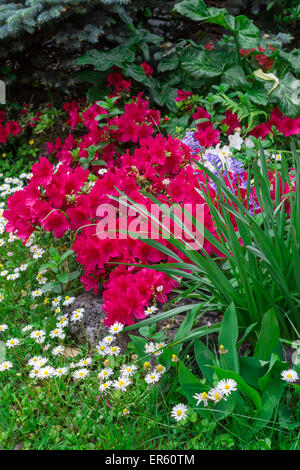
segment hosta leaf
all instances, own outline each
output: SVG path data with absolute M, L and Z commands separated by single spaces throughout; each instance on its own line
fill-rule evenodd
M 140 65 L 134 64 L 125 64 L 122 69 L 124 73 L 126 76 L 130 76 L 132 78 L 136 81 L 148 87 L 152 86 L 151 85 L 151 81 L 147 75 L 146 75 L 144 70 Z
M 122 67 L 122 64 L 129 62 L 133 62 L 135 59 L 135 53 L 129 49 L 119 46 L 107 52 L 104 52 L 95 50 L 95 49 L 88 51 L 86 55 L 77 60 L 78 65 L 93 65 L 97 71 L 104 71 L 108 70 L 113 66 L 117 66 Z
M 279 107 L 283 114 L 289 117 L 295 118 L 299 116 L 300 112 L 300 88 L 299 83 L 291 73 L 287 73 L 284 77 L 280 82 L 277 88 L 271 92 L 269 96 L 277 101 Z M 272 87 L 272 84 L 266 83 L 265 86 L 268 91 L 270 91 Z
M 232 88 L 237 88 L 244 89 L 244 87 L 248 85 L 243 68 L 239 65 L 235 65 L 235 66 L 230 68 L 224 72 L 222 79 L 222 82 L 228 83 L 230 84 Z
M 243 15 L 242 15 L 235 18 L 235 27 L 238 41 L 240 46 L 245 49 L 256 48 L 259 46 L 260 40 L 259 29 L 254 25 L 252 20 Z
M 286 52 L 282 50 L 280 50 L 279 55 L 280 57 L 289 62 L 291 66 L 296 74 L 300 74 L 300 51 L 299 49 L 295 49 L 290 52 Z
M 224 70 L 231 66 L 232 57 L 228 57 L 228 55 L 221 51 L 212 52 L 208 51 L 202 51 L 201 49 L 196 57 L 191 60 L 187 60 L 182 63 L 182 68 L 189 73 L 195 78 L 212 78 L 217 77 L 223 74 Z
M 185 0 L 180 3 L 175 5 L 174 10 L 191 19 L 195 21 L 203 21 L 219 25 L 223 27 L 232 31 L 235 25 L 234 17 L 230 15 L 226 9 L 211 8 L 207 8 L 203 0 Z
M 163 58 L 160 62 L 158 66 L 158 72 L 164 72 L 169 70 L 173 70 L 177 68 L 179 64 L 179 58 L 177 54 L 172 54 Z

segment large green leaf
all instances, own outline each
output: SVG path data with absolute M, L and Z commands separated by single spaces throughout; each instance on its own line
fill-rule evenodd
M 260 333 L 255 349 L 254 353 L 254 357 L 257 357 L 258 359 L 268 361 L 272 353 L 278 342 L 280 332 L 277 318 L 274 309 L 271 309 L 265 313 L 262 320 L 262 324 Z
M 242 15 L 235 18 L 235 28 L 239 45 L 240 46 L 245 49 L 256 48 L 259 46 L 260 40 L 259 29 L 254 25 L 252 20 L 243 15 Z
M 178 67 L 179 63 L 179 58 L 177 54 L 172 54 L 163 58 L 158 65 L 158 72 L 163 72 L 176 69 Z
M 239 363 L 236 344 L 238 336 L 238 328 L 237 317 L 235 307 L 233 303 L 231 303 L 225 312 L 222 320 L 219 335 L 218 342 L 219 340 L 219 346 L 223 344 L 225 352 L 227 350 L 226 354 L 222 354 L 220 360 L 223 367 L 227 369 L 233 370 L 239 373 Z
M 234 17 L 230 15 L 226 9 L 211 8 L 207 8 L 203 0 L 185 0 L 175 5 L 174 10 L 191 19 L 195 21 L 203 21 L 216 24 L 221 26 L 227 29 L 233 31 L 235 24 Z
M 199 50 L 197 56 L 190 60 L 184 60 L 182 63 L 182 67 L 185 71 L 189 73 L 195 78 L 212 78 L 217 77 L 222 75 L 224 71 L 234 64 L 234 57 L 230 56 L 224 51 L 213 51 Z
M 223 82 L 230 84 L 232 88 L 237 89 L 244 89 L 244 87 L 248 85 L 244 71 L 242 67 L 238 65 L 235 65 L 224 72 L 222 79 L 222 83 Z
M 280 57 L 289 62 L 291 66 L 296 74 L 300 74 L 300 51 L 299 49 L 295 49 L 290 52 L 286 52 L 282 50 L 280 50 L 279 55 Z
M 270 92 L 270 97 L 276 100 L 280 109 L 286 116 L 295 118 L 299 116 L 300 112 L 300 90 L 299 83 L 291 73 L 287 73 L 280 81 L 279 85 L 271 92 L 272 87 L 273 85 L 269 83 L 265 83 L 265 88 Z
M 97 71 L 104 71 L 108 70 L 113 66 L 117 66 L 122 67 L 122 64 L 129 62 L 133 62 L 135 59 L 135 53 L 129 49 L 125 48 L 121 46 L 119 46 L 107 52 L 98 51 L 94 49 L 89 51 L 88 51 L 86 55 L 77 60 L 78 65 L 93 65 Z

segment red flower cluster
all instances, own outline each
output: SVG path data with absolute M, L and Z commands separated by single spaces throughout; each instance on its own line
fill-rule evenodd
M 0 144 L 5 144 L 9 138 L 9 137 L 18 135 L 22 132 L 22 128 L 20 126 L 17 121 L 10 120 L 5 123 L 6 119 L 6 115 L 4 111 L 0 111 Z

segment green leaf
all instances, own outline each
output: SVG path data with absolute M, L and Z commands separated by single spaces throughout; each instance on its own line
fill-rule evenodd
M 145 345 L 146 345 L 148 341 L 145 339 L 138 336 L 133 335 L 129 335 L 131 340 L 133 343 L 135 351 L 141 361 L 149 361 L 149 353 L 148 355 L 145 351 Z
M 177 333 L 174 338 L 174 342 L 175 342 L 179 341 L 187 336 L 187 335 L 191 330 L 194 324 L 195 318 L 201 308 L 198 305 L 191 310 L 191 311 L 186 314 L 186 318 L 180 326 Z M 183 343 L 180 343 L 173 346 L 173 348 L 174 354 L 178 355 L 182 349 Z
M 136 81 L 148 87 L 152 86 L 151 85 L 151 80 L 147 76 L 144 70 L 140 65 L 134 64 L 124 64 L 123 68 L 122 69 L 124 73 L 126 76 L 130 76 L 132 78 Z
M 239 374 L 239 363 L 236 344 L 238 337 L 238 326 L 236 312 L 235 307 L 233 301 L 227 309 L 224 314 L 222 321 L 218 339 L 219 345 L 223 345 L 225 350 L 229 351 L 225 354 L 221 354 L 220 361 L 223 367 L 227 369 L 234 370 Z
M 163 58 L 158 65 L 158 67 L 157 69 L 159 73 L 162 72 L 173 70 L 177 68 L 179 64 L 179 58 L 177 54 L 172 54 Z
M 214 373 L 212 367 L 209 367 L 215 365 L 215 360 L 214 356 L 207 346 L 202 342 L 200 340 L 196 339 L 194 343 L 194 351 L 196 360 L 199 367 L 203 375 L 209 382 L 210 383 L 212 383 Z
M 300 51 L 299 49 L 295 49 L 290 52 L 286 52 L 282 50 L 279 51 L 279 56 L 285 60 L 290 63 L 291 66 L 296 74 L 300 74 Z
M 241 15 L 235 18 L 235 29 L 237 32 L 237 39 L 240 47 L 244 49 L 257 48 L 260 43 L 260 37 L 259 30 L 249 18 L 243 15 Z
M 292 74 L 288 73 L 281 80 L 279 84 L 276 89 L 271 92 L 269 96 L 276 100 L 280 109 L 286 116 L 294 118 L 298 117 L 300 113 L 300 88 L 298 82 Z M 266 82 L 265 86 L 268 91 L 271 91 L 272 85 Z
M 186 60 L 181 63 L 182 67 L 185 71 L 189 73 L 195 78 L 212 78 L 220 76 L 223 74 L 224 70 L 234 63 L 231 56 L 227 56 L 229 55 L 223 51 L 213 51 L 199 50 L 198 55 L 191 60 Z
M 122 68 L 122 65 L 127 62 L 134 62 L 135 58 L 135 53 L 129 49 L 122 46 L 117 47 L 107 52 L 99 51 L 95 49 L 88 51 L 86 55 L 82 57 L 77 60 L 78 65 L 93 65 L 97 71 L 105 71 L 109 70 L 112 66 L 118 66 Z
M 246 79 L 244 71 L 242 67 L 238 65 L 234 65 L 236 66 L 232 67 L 225 71 L 222 77 L 222 82 L 229 83 L 233 89 L 238 88 L 244 89 L 244 87 L 248 85 L 248 81 Z
M 233 16 L 229 15 L 228 11 L 224 8 L 220 9 L 216 8 L 207 8 L 203 0 L 184 0 L 184 1 L 175 5 L 174 10 L 191 19 L 195 21 L 203 21 L 216 24 L 221 26 L 231 31 L 234 29 L 235 24 Z
M 258 359 L 268 361 L 272 353 L 278 342 L 280 333 L 278 321 L 275 312 L 273 308 L 267 311 L 263 317 L 261 329 L 254 353 L 254 357 L 257 357 Z

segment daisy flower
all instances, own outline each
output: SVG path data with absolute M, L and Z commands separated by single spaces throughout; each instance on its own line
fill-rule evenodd
M 26 325 L 26 326 L 22 328 L 22 332 L 25 332 L 29 331 L 33 329 L 33 326 L 31 325 Z
M 99 385 L 99 391 L 102 392 L 103 392 L 108 389 L 112 386 L 112 381 L 106 381 L 108 382 L 104 382 Z
M 157 309 L 158 311 L 157 307 L 153 306 L 149 307 L 147 307 L 145 311 L 145 314 L 146 316 L 156 313 Z
M 7 340 L 5 344 L 6 344 L 7 348 L 13 348 L 19 345 L 20 343 L 19 339 L 15 338 L 10 338 L 12 339 Z
M 78 362 L 77 366 L 80 367 L 85 367 L 91 364 L 92 362 L 92 358 L 90 357 L 83 359 Z
M 8 370 L 12 368 L 13 368 L 13 364 L 9 361 L 4 361 L 0 363 L 0 371 Z
M 33 255 L 34 260 L 35 259 L 38 259 L 42 257 L 44 253 L 44 250 L 42 249 L 36 249 L 36 250 Z
M 203 393 L 198 393 L 193 396 L 194 399 L 197 400 L 196 406 L 200 406 L 199 405 L 202 401 L 205 407 L 208 406 L 208 394 L 205 392 L 201 392 Z
M 65 349 L 64 346 L 57 346 L 52 350 L 52 354 L 56 356 L 61 356 L 61 353 L 62 355 Z
M 30 371 L 29 376 L 30 378 L 34 378 L 39 377 L 40 368 L 34 367 L 36 368 L 34 368 Z
M 231 379 L 223 379 L 217 384 L 217 388 L 221 390 L 222 391 L 224 395 L 230 395 L 232 391 L 236 391 L 237 389 L 237 383 L 235 380 Z
M 64 299 L 63 305 L 66 306 L 70 305 L 75 301 L 75 297 L 73 297 L 65 296 L 65 301 Z
M 1 324 L 3 325 L 0 325 L 0 332 L 3 332 L 7 330 L 8 328 L 9 327 L 5 324 Z
M 299 378 L 297 372 L 292 369 L 288 369 L 281 372 L 281 377 L 284 381 L 292 383 L 292 382 L 296 382 L 298 379 Z
M 124 364 L 121 368 L 120 372 L 122 376 L 124 376 L 128 377 L 132 376 L 135 371 L 137 370 L 137 366 L 133 365 L 126 365 Z
M 31 295 L 33 298 L 40 297 L 43 293 L 44 292 L 40 289 L 38 289 L 34 291 L 31 293 Z
M 116 346 L 112 346 L 107 349 L 107 355 L 112 356 L 117 356 L 119 355 L 121 350 L 120 351 L 120 347 Z
M 44 379 L 49 378 L 53 376 L 55 371 L 53 367 L 49 366 L 44 367 L 39 369 L 38 377 L 42 379 Z
M 0 301 L 1 303 L 4 299 L 4 296 L 0 291 Z
M 87 369 L 83 368 L 80 369 L 74 372 L 72 376 L 75 380 L 79 380 L 84 379 L 89 375 L 89 371 Z
M 105 368 L 103 369 L 102 369 L 98 375 L 98 378 L 102 380 L 105 379 L 106 379 L 112 375 L 113 375 L 113 369 L 109 368 Z
M 161 377 L 161 376 L 158 372 L 154 371 L 146 375 L 145 380 L 147 384 L 153 384 L 159 381 Z
M 117 390 L 126 391 L 127 387 L 132 383 L 127 377 L 121 376 L 117 381 L 116 379 L 113 383 L 113 387 Z
M 37 366 L 35 367 L 39 366 L 39 363 L 43 360 L 45 359 L 41 357 L 42 356 L 35 356 L 30 359 L 29 358 L 28 365 L 31 366 Z M 46 361 L 41 365 L 44 365 L 47 361 L 47 359 L 44 360 Z
M 35 330 L 37 331 L 33 331 L 30 335 L 30 338 L 37 340 L 41 340 L 39 339 L 43 338 L 45 339 L 45 336 L 46 334 L 44 330 Z
M 58 368 L 54 370 L 54 375 L 57 377 L 59 377 L 67 374 L 68 372 L 68 368 L 66 367 L 61 367 L 63 368 Z
M 186 418 L 187 414 L 187 408 L 184 404 L 180 403 L 180 404 L 174 406 L 171 412 L 171 417 L 173 417 L 177 422 L 181 420 Z
M 155 366 L 157 372 L 160 374 L 163 374 L 166 370 L 166 369 L 163 365 L 159 364 L 157 366 L 156 364 L 156 368 Z
M 208 399 L 217 403 L 218 402 L 223 398 L 224 394 L 224 392 L 218 388 L 217 387 L 213 387 L 208 393 Z
M 111 326 L 109 327 L 109 331 L 112 335 L 117 334 L 122 331 L 122 330 L 124 327 L 124 325 L 118 322 L 116 322 Z
M 122 413 L 124 416 L 129 414 L 130 413 L 129 409 L 125 408 L 124 408 Z
M 71 322 L 75 322 L 80 321 L 83 317 L 83 312 L 75 311 L 74 311 L 71 316 Z M 79 310 L 81 309 L 76 309 Z
M 52 306 L 54 307 L 58 306 L 61 300 L 61 296 L 57 297 L 52 300 Z
M 96 347 L 96 349 L 99 355 L 104 356 L 107 354 L 107 345 L 103 342 L 99 342 L 99 343 Z
M 62 315 L 58 317 L 58 321 L 59 320 L 57 324 L 58 327 L 66 327 L 68 324 L 68 317 L 64 315 Z
M 62 340 L 65 338 L 65 334 L 63 330 L 61 328 L 57 328 L 55 329 L 50 332 L 50 336 L 51 338 L 55 338 L 57 337 Z
M 149 354 L 150 353 L 154 353 L 155 349 L 155 344 L 152 342 L 148 343 L 150 344 L 145 344 L 145 352 Z
M 113 336 L 107 336 L 105 337 L 104 337 L 102 341 L 106 344 L 110 345 L 114 340 L 115 342 L 115 337 Z
M 162 354 L 163 352 L 163 347 L 166 346 L 166 343 L 162 342 L 163 343 L 155 343 L 155 350 L 153 354 L 157 357 L 158 356 Z

